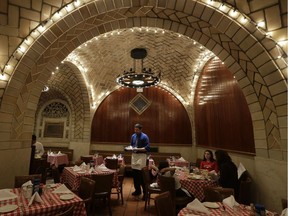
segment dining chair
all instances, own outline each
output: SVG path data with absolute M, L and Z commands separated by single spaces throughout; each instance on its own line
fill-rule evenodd
M 66 209 L 62 210 L 58 213 L 54 216 L 73 216 L 74 214 L 74 210 L 75 206 L 73 205 L 70 206 Z
M 117 175 L 118 180 L 117 185 L 113 185 L 112 187 L 112 191 L 111 194 L 117 194 L 117 195 L 118 201 L 121 195 L 121 201 L 122 205 L 124 204 L 123 195 L 123 184 L 125 172 L 125 166 L 120 166 L 118 173 L 118 177 Z
M 19 176 L 15 176 L 14 183 L 14 188 L 19 188 L 26 182 L 30 180 L 31 180 L 33 184 L 34 179 L 40 179 L 41 182 L 41 176 L 42 178 L 41 174 L 33 174 L 31 175 Z
M 106 157 L 105 160 L 105 165 L 107 168 L 115 170 L 118 169 L 118 158 L 112 158 Z
M 58 168 L 54 166 L 53 166 L 51 170 L 52 177 L 54 181 L 54 183 L 60 183 L 60 172 Z
M 243 204 L 248 205 L 253 201 L 252 196 L 253 196 L 252 191 L 252 184 L 253 182 L 251 177 L 247 170 L 241 176 L 239 179 L 239 189 L 238 196 L 234 198 L 240 203 Z
M 87 216 L 90 212 L 91 206 L 92 201 L 93 203 L 93 199 L 95 187 L 95 181 L 89 178 L 85 177 L 81 177 L 80 184 L 78 191 L 78 196 L 84 201 L 87 214 Z
M 93 197 L 95 201 L 98 200 L 104 200 L 105 203 L 107 201 L 109 211 L 109 215 L 111 216 L 112 214 L 111 206 L 110 202 L 111 198 L 111 191 L 113 182 L 114 174 L 115 173 L 108 173 L 110 174 L 98 175 L 93 175 L 91 176 L 95 183 L 94 197 Z M 94 214 L 95 205 L 94 203 L 93 208 L 93 212 Z
M 176 215 L 173 213 L 175 212 L 173 206 L 171 195 L 169 191 L 166 191 L 156 196 L 154 200 L 158 216 L 172 216 Z
M 282 211 L 283 210 L 286 208 L 287 208 L 287 199 L 283 198 L 281 198 Z
M 87 164 L 88 164 L 92 161 L 90 160 L 93 160 L 93 156 L 82 156 L 81 155 L 80 160 L 86 163 Z
M 145 204 L 144 209 L 146 210 L 148 204 L 148 208 L 150 205 L 151 194 L 160 194 L 161 192 L 160 188 L 151 187 L 150 184 L 152 183 L 151 181 L 150 172 L 148 166 L 146 166 L 141 169 L 145 187 L 146 190 L 145 191 L 146 194 L 144 194 L 145 200 Z
M 234 189 L 232 188 L 213 187 L 207 187 L 203 189 L 205 190 L 204 191 L 205 201 L 210 202 L 222 202 L 223 200 L 224 199 L 232 195 L 234 196 Z
M 176 212 L 176 210 L 179 210 L 184 207 L 190 202 L 194 199 L 194 198 L 186 196 L 181 197 L 177 197 L 176 194 L 175 185 L 175 181 L 174 177 L 169 177 L 162 175 L 158 175 L 160 189 L 162 193 L 163 192 L 169 191 L 171 193 L 171 197 L 173 205 L 174 212 Z

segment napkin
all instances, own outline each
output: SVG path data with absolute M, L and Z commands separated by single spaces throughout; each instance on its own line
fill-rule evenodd
M 205 213 L 209 215 L 210 213 L 210 212 L 196 197 L 192 202 L 188 203 L 186 207 L 191 210 L 200 212 Z
M 226 205 L 233 209 L 234 206 L 239 206 L 239 205 L 238 201 L 237 203 L 233 195 L 230 196 L 226 198 L 222 200 L 224 201 L 222 201 L 224 205 Z
M 76 165 L 73 167 L 73 171 L 78 172 L 76 171 L 81 171 L 82 169 L 78 166 Z
M 101 171 L 110 171 L 110 169 L 109 169 L 103 164 L 100 165 L 95 168 Z
M 62 154 L 61 151 L 58 151 L 58 155 Z
M 11 192 L 10 189 L 4 189 L 0 190 L 0 201 L 2 201 L 6 200 L 13 199 L 17 198 L 17 195 Z
M 55 189 L 52 193 L 72 193 L 63 183 L 62 185 Z
M 23 184 L 22 183 L 22 187 L 26 187 L 32 185 L 33 185 L 32 181 L 30 180 L 28 181 Z
M 179 157 L 181 158 L 177 159 L 178 161 L 185 162 L 186 161 L 183 157 Z
M 238 176 L 238 180 L 240 178 L 242 174 L 246 171 L 246 169 L 242 163 L 240 161 L 240 163 L 237 170 Z
M 43 201 L 40 196 L 38 192 L 35 192 L 31 198 L 30 199 L 28 206 L 29 206 L 35 201 L 40 203 L 43 204 Z
M 88 172 L 90 173 L 95 172 L 95 169 L 92 167 L 91 167 Z
M 158 183 L 156 182 L 153 183 L 152 184 L 151 182 L 150 187 L 154 188 L 158 188 Z

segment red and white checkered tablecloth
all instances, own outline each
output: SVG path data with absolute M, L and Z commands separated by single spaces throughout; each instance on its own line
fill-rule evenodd
M 67 154 L 56 154 L 54 155 L 48 155 L 47 158 L 47 162 L 51 164 L 51 165 L 55 165 L 57 167 L 60 165 L 65 164 L 69 164 L 69 162 Z
M 114 173 L 113 184 L 113 186 L 116 186 L 118 183 L 118 174 L 115 170 L 103 171 L 96 170 L 95 172 L 90 173 L 87 171 L 83 172 L 77 172 L 73 171 L 73 167 L 65 167 L 62 174 L 62 180 L 63 182 L 68 184 L 72 189 L 72 190 L 76 190 L 79 188 L 81 179 L 82 176 L 91 177 L 91 175 L 104 175 L 110 173 Z
M 17 216 L 21 215 L 26 216 L 54 216 L 59 210 L 70 206 L 73 205 L 75 206 L 74 211 L 74 216 L 87 216 L 86 212 L 85 205 L 82 199 L 76 195 L 73 199 L 64 201 L 59 198 L 61 194 L 57 194 L 51 193 L 53 191 L 47 191 L 41 195 L 41 199 L 43 200 L 43 204 L 36 202 L 32 203 L 32 205 L 28 206 L 29 200 L 20 195 L 20 188 L 16 188 L 12 189 L 13 194 L 14 193 L 18 196 L 17 198 L 13 200 L 1 201 L 0 206 L 3 206 L 9 204 L 15 204 L 19 206 L 16 210 L 8 213 L 2 214 L 0 215 L 11 216 Z M 60 184 L 56 186 L 60 186 L 62 184 Z
M 249 206 L 241 205 L 238 207 L 234 209 L 233 209 L 227 206 L 225 206 L 225 211 L 221 202 L 217 202 L 217 203 L 219 206 L 219 208 L 207 208 L 210 212 L 209 216 L 250 216 L 251 211 Z M 207 214 L 192 210 L 191 210 L 186 207 L 185 206 L 178 214 L 178 216 L 195 215 L 203 216 L 207 216 Z M 266 216 L 273 216 L 277 214 L 266 210 Z
M 189 170 L 190 164 L 190 162 L 189 161 L 185 161 L 179 160 L 177 159 L 173 161 L 169 158 L 167 160 L 170 166 L 185 167 L 187 167 Z
M 204 200 L 205 196 L 204 195 L 204 188 L 209 187 L 213 187 L 218 186 L 218 183 L 216 181 L 208 180 L 201 180 L 191 179 L 186 176 L 184 172 L 179 172 L 178 171 L 179 175 L 181 186 L 187 190 L 194 195 L 194 197 L 200 200 L 200 201 Z

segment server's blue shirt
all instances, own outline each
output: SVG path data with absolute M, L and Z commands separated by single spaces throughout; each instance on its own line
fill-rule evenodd
M 131 146 L 135 148 L 142 148 L 144 147 L 146 151 L 150 151 L 149 137 L 144 133 L 142 131 L 139 135 L 137 144 L 136 142 L 137 138 L 137 134 L 135 133 L 132 135 L 131 140 Z

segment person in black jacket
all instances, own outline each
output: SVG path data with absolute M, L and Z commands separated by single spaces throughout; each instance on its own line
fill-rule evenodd
M 239 198 L 238 197 L 239 191 L 239 183 L 238 179 L 237 166 L 232 162 L 231 158 L 226 151 L 222 150 L 217 150 L 215 153 L 216 159 L 218 164 L 219 172 L 220 170 L 219 184 L 224 188 L 234 188 L 235 199 Z

